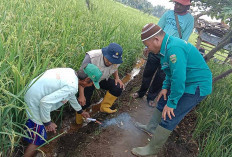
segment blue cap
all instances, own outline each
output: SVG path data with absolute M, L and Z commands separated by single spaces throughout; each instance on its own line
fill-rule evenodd
M 113 64 L 121 64 L 123 62 L 122 59 L 122 54 L 123 50 L 121 46 L 119 44 L 115 43 L 111 43 L 110 45 L 109 43 L 109 46 L 102 48 L 102 52 L 104 57 L 105 57 Z

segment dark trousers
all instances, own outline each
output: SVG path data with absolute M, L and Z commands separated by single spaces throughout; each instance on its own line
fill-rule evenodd
M 155 98 L 159 93 L 162 87 L 162 84 L 165 78 L 165 73 L 161 70 L 160 59 L 157 55 L 153 53 L 149 53 L 146 65 L 143 73 L 142 84 L 138 92 L 139 96 L 139 97 L 143 97 L 146 93 L 149 88 L 149 89 L 147 97 L 148 102 L 150 100 L 154 100 Z M 156 73 L 155 78 L 152 80 L 154 73 L 155 75 L 155 71 Z
M 115 80 L 110 78 L 107 81 L 106 79 L 101 81 L 100 82 L 100 88 L 103 89 L 108 90 L 110 94 L 111 94 L 116 97 L 119 97 L 121 94 L 123 89 L 122 87 L 121 89 L 119 84 L 115 85 Z M 95 87 L 94 85 L 90 87 L 86 87 L 84 90 L 84 94 L 86 99 L 86 105 L 81 107 L 83 110 L 87 108 L 91 105 L 91 99 L 94 89 L 95 91 Z

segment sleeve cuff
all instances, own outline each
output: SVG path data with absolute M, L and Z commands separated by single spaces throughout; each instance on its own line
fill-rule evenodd
M 51 124 L 51 121 L 47 122 L 42 124 L 45 126 L 47 126 Z
M 169 87 L 168 85 L 164 85 L 163 84 L 162 89 L 167 89 L 168 91 Z
M 173 102 L 168 100 L 167 103 L 167 105 L 168 107 L 176 109 L 177 105 L 173 103 Z
M 82 108 L 81 110 L 77 111 L 78 114 L 82 114 L 83 112 Z

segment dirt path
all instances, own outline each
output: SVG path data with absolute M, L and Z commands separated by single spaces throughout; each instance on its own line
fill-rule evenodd
M 146 123 L 149 119 L 152 113 L 152 108 L 148 107 L 149 106 L 144 105 L 144 101 L 140 99 L 131 105 L 129 109 L 129 112 L 124 112 L 118 113 L 118 114 L 115 118 L 107 120 L 103 122 L 103 127 L 99 135 L 91 138 L 93 138 L 93 140 L 88 143 L 86 147 L 80 152 L 80 156 L 85 157 L 91 156 L 102 157 L 111 157 L 109 156 L 116 157 L 129 157 L 133 156 L 130 151 L 133 147 L 143 146 L 148 142 L 149 136 L 141 131 L 134 127 L 133 123 L 135 120 L 144 123 Z M 106 123 L 106 126 L 104 126 L 104 123 Z

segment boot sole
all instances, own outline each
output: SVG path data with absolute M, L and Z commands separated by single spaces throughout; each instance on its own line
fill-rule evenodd
M 132 150 L 131 153 L 135 156 L 139 157 L 143 157 L 143 155 L 140 155 L 136 153 L 135 154 Z M 144 156 L 149 157 L 150 156 L 151 157 L 151 156 L 156 157 L 158 156 L 156 155 L 146 155 Z
M 144 129 L 137 127 L 138 129 L 144 132 L 150 136 L 151 138 L 153 135 L 153 134 Z
M 134 125 L 137 129 L 138 129 L 144 132 L 150 136 L 151 137 L 154 135 L 150 132 L 144 129 L 137 126 L 135 122 Z

